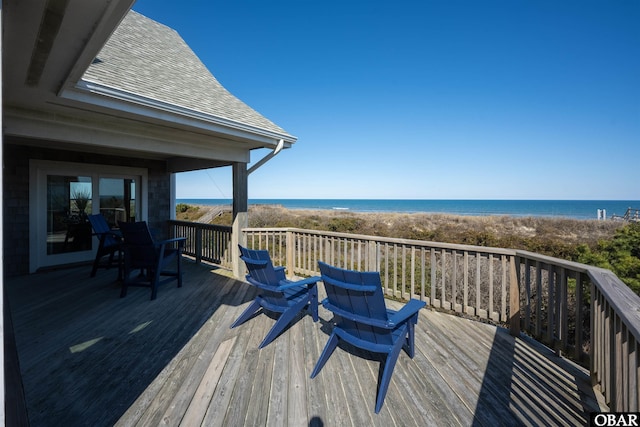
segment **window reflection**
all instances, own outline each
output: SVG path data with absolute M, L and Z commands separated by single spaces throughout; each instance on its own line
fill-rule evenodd
M 111 227 L 117 227 L 118 221 L 127 222 L 135 221 L 136 214 L 135 183 L 135 179 L 109 178 L 100 178 L 99 183 L 100 205 L 100 213 L 104 216 Z
M 54 254 L 91 250 L 91 228 L 86 217 L 92 210 L 92 196 L 91 177 L 47 175 L 47 254 Z

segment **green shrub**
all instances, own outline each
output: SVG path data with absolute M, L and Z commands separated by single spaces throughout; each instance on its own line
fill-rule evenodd
M 615 235 L 610 240 L 602 240 L 592 249 L 585 245 L 579 245 L 576 249 L 575 260 L 579 262 L 600 267 L 609 269 L 613 272 L 636 293 L 640 296 L 640 223 L 632 223 L 616 230 Z
M 180 203 L 176 205 L 176 212 L 179 213 L 184 213 L 188 211 L 191 206 L 187 204 L 181 203 Z

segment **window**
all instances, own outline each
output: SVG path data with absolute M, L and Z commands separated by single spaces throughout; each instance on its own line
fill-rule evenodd
M 47 175 L 47 190 L 46 195 L 47 199 L 46 240 L 47 255 L 90 250 L 92 242 L 91 227 L 87 219 L 87 215 L 91 214 L 92 204 L 92 178 L 88 176 Z

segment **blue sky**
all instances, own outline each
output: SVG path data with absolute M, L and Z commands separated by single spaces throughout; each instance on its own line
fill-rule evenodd
M 293 0 L 255 1 L 194 1 L 138 0 L 133 9 L 176 30 L 222 84 L 237 97 L 296 137 L 299 141 L 249 176 L 249 198 L 511 199 L 603 199 L 640 200 L 639 160 L 640 154 L 640 0 L 565 1 L 523 0 L 322 1 Z M 177 198 L 231 198 L 231 168 L 178 175 Z M 257 161 L 267 152 L 255 152 L 251 162 Z

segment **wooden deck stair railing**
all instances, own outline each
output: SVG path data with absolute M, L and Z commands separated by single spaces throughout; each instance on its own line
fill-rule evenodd
M 507 326 L 514 335 L 524 332 L 589 369 L 594 387 L 599 388 L 612 411 L 639 411 L 640 404 L 640 298 L 610 271 L 525 251 L 308 230 L 286 228 L 248 228 L 243 230 L 245 244 L 252 249 L 268 249 L 275 265 L 286 266 L 288 275 L 311 276 L 318 274 L 318 260 L 346 269 L 380 272 L 384 291 L 388 297 L 403 300 L 414 298 L 422 300 L 432 307 Z M 198 260 L 214 261 L 228 268 L 236 261 L 229 258 L 230 227 L 208 226 L 201 224 L 173 221 L 174 233 L 187 236 L 187 252 Z
M 622 216 L 614 214 L 612 215 L 611 219 L 614 220 L 621 220 L 631 222 L 639 222 L 640 220 L 640 209 L 634 208 L 629 207 L 626 211 Z

